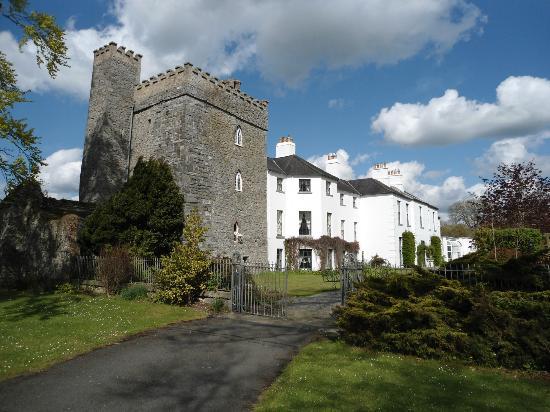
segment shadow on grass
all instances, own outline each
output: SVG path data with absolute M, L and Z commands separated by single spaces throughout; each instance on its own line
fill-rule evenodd
M 0 309 L 5 320 L 10 321 L 19 321 L 27 318 L 36 317 L 40 320 L 47 320 L 51 318 L 69 313 L 68 309 L 71 304 L 82 301 L 81 297 L 77 295 L 61 294 L 28 294 L 24 293 L 10 294 L 3 293 L 0 298 Z

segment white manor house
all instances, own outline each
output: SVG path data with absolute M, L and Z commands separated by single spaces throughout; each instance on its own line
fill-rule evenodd
M 358 260 L 367 261 L 377 255 L 387 260 L 391 265 L 402 266 L 402 232 L 409 231 L 414 233 L 416 245 L 422 242 L 429 246 L 431 236 L 440 236 L 440 225 L 438 208 L 407 192 L 403 186 L 403 177 L 399 170 L 389 170 L 385 163 L 375 165 L 373 177 L 347 181 L 340 179 L 332 173 L 340 162 L 335 154 L 328 154 L 326 171 L 296 155 L 296 145 L 291 137 L 282 137 L 276 147 L 276 158 L 267 158 L 267 241 L 269 261 L 281 266 L 286 265 L 284 239 L 295 237 L 310 237 L 316 239 L 322 236 L 339 237 L 349 242 L 359 242 Z M 299 248 L 299 264 L 302 269 L 320 269 L 320 258 L 314 249 Z M 328 250 L 327 267 L 336 267 L 334 250 Z

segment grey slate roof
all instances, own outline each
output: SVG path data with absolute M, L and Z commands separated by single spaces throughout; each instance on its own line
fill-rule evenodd
M 438 210 L 438 207 L 432 205 L 426 202 L 414 195 L 405 191 L 402 191 L 394 187 L 385 184 L 376 179 L 370 178 L 364 178 L 362 179 L 350 180 L 349 183 L 358 190 L 361 195 L 376 195 L 393 194 L 401 197 L 408 200 L 413 200 L 419 203 L 421 203 L 434 209 Z
M 305 177 L 323 177 L 337 182 L 339 178 L 328 173 L 316 166 L 296 155 L 291 155 L 289 156 L 274 158 L 267 158 L 267 166 L 268 170 L 277 173 L 281 173 L 292 176 Z
M 347 181 L 330 174 L 300 157 L 296 155 L 274 158 L 267 158 L 267 169 L 272 172 L 289 176 L 304 177 L 322 177 L 337 182 L 337 190 L 349 192 L 361 195 L 380 195 L 391 194 L 396 195 L 408 200 L 413 200 L 438 210 L 438 208 L 420 199 L 414 195 L 383 183 L 373 178 L 366 178 Z

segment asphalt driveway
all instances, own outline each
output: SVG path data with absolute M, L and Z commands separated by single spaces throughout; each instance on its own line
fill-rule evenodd
M 46 371 L 35 375 L 19 377 L 0 384 L 0 411 L 36 411 L 87 410 L 134 411 L 139 410 L 234 411 L 247 410 L 252 406 L 263 389 L 270 384 L 299 349 L 318 334 L 319 328 L 330 324 L 330 308 L 338 299 L 337 293 L 330 293 L 295 300 L 290 309 L 291 319 L 285 320 L 233 315 L 184 323 L 151 332 L 111 346 L 100 349 L 52 367 Z

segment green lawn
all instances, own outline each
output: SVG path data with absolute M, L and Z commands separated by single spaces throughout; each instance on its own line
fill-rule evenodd
M 547 411 L 550 404 L 550 382 L 539 379 L 530 379 L 501 371 L 476 368 L 391 354 L 374 353 L 338 342 L 321 341 L 307 345 L 291 363 L 273 385 L 264 392 L 254 410 L 258 411 L 303 410 L 362 411 L 368 410 L 459 411 L 477 411 L 488 410 L 511 411 Z
M 22 294 L 0 294 L 0 381 L 25 372 L 36 371 L 49 366 L 56 362 L 67 359 L 101 346 L 118 341 L 126 336 L 174 322 L 201 318 L 207 315 L 194 309 L 153 303 L 146 301 L 128 301 L 118 297 L 51 294 L 30 295 Z
M 313 273 L 289 271 L 288 276 L 288 296 L 308 296 L 332 290 L 339 288 L 339 283 L 329 282 L 324 281 L 321 275 Z

